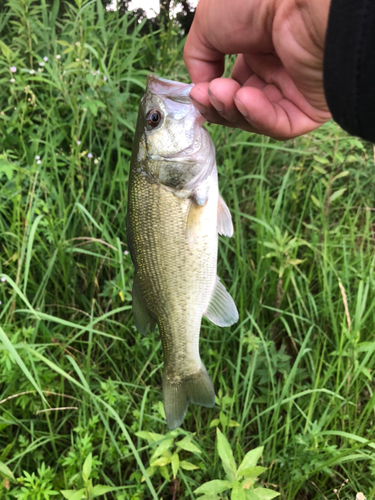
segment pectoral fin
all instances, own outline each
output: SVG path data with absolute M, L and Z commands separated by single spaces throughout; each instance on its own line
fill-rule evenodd
M 153 332 L 155 328 L 156 322 L 147 308 L 139 286 L 137 274 L 135 274 L 132 291 L 132 305 L 133 317 L 135 325 L 139 333 L 146 335 L 148 331 Z
M 207 309 L 204 315 L 215 324 L 222 327 L 225 326 L 230 326 L 238 321 L 239 317 L 236 306 L 232 298 L 226 290 L 218 277 L 217 278 L 216 284 Z
M 221 196 L 219 196 L 218 204 L 218 208 L 217 227 L 218 233 L 224 236 L 232 237 L 233 233 L 233 226 L 230 212 L 225 202 Z
M 189 245 L 194 245 L 196 241 L 198 232 L 200 228 L 202 211 L 203 207 L 199 204 L 192 198 L 190 204 L 189 210 L 187 218 L 186 229 L 186 235 L 187 241 Z

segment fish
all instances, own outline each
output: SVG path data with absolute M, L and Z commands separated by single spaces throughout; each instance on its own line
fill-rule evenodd
M 132 311 L 136 329 L 143 335 L 154 332 L 157 324 L 161 340 L 164 362 L 162 384 L 164 408 L 168 429 L 173 430 L 183 423 L 189 402 L 209 408 L 215 406 L 215 391 L 211 380 L 200 358 L 199 339 L 203 315 L 219 327 L 230 326 L 238 321 L 238 312 L 234 302 L 217 275 L 218 234 L 230 237 L 234 234 L 230 211 L 219 193 L 215 149 L 209 133 L 203 126 L 205 120 L 192 104 L 189 95 L 192 85 L 148 75 L 145 95 L 140 100 L 129 175 L 126 229 L 129 249 L 135 270 L 132 292 Z

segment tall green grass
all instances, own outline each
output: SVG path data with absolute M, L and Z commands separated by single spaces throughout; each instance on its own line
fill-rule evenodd
M 142 339 L 134 329 L 131 311 L 132 266 L 126 243 L 125 224 L 128 170 L 138 103 L 150 70 L 169 78 L 188 81 L 182 61 L 183 41 L 172 21 L 168 31 L 148 34 L 144 22 L 104 10 L 98 0 L 70 4 L 63 18 L 58 17 L 60 5 L 26 0 L 12 0 L 0 20 L 0 127 L 0 304 L 0 498 L 32 500 L 42 491 L 46 498 L 63 498 L 60 491 L 85 488 L 82 468 L 92 453 L 92 484 L 118 488 L 105 497 L 118 499 L 195 498 L 193 491 L 206 481 L 225 478 L 215 444 L 216 426 L 227 436 L 238 464 L 249 449 L 264 445 L 262 463 L 267 469 L 259 483 L 280 493 L 283 499 L 353 498 L 361 490 L 369 500 L 375 496 L 374 366 L 375 362 L 374 321 L 374 155 L 372 147 L 346 135 L 332 122 L 305 137 L 282 143 L 248 133 L 208 126 L 217 150 L 220 189 L 233 215 L 235 237 L 220 239 L 218 271 L 239 308 L 240 320 L 236 326 L 222 330 L 203 320 L 200 352 L 216 388 L 217 404 L 212 410 L 191 406 L 182 428 L 168 434 L 161 404 L 162 351 L 157 334 Z M 181 465 L 174 479 L 168 460 L 177 454 Z M 228 498 L 224 493 L 211 498 Z

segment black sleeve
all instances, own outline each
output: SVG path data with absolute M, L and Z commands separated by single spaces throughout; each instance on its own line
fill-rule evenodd
M 334 120 L 344 129 L 351 134 L 375 142 L 375 0 L 332 0 L 330 8 L 324 59 L 324 86 L 327 103 Z

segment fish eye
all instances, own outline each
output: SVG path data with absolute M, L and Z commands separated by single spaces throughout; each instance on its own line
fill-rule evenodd
M 151 128 L 155 128 L 161 122 L 162 116 L 161 112 L 160 111 L 156 109 L 153 109 L 149 111 L 146 118 L 148 124 Z

